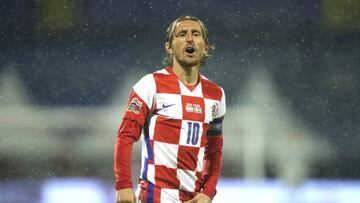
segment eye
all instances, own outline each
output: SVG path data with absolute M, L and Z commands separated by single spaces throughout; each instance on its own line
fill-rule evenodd
M 193 32 L 193 36 L 197 37 L 202 35 L 198 32 Z
M 179 33 L 175 36 L 180 37 L 185 37 L 186 36 L 186 32 L 183 31 Z

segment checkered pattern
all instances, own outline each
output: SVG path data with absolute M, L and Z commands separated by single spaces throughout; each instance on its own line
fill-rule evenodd
M 146 116 L 146 118 L 140 118 L 148 121 L 145 125 L 143 134 L 142 153 L 143 160 L 141 178 L 142 179 L 141 188 L 146 191 L 141 193 L 141 199 L 150 202 L 181 202 L 190 194 L 200 191 L 200 187 L 202 183 L 202 175 L 204 154 L 207 132 L 210 123 L 213 119 L 222 117 L 225 113 L 225 102 L 224 93 L 221 88 L 204 77 L 200 75 L 200 81 L 196 87 L 191 92 L 176 76 L 170 67 L 145 76 L 133 88 L 134 91 L 146 105 L 150 109 L 151 115 L 145 115 L 141 113 L 139 116 Z

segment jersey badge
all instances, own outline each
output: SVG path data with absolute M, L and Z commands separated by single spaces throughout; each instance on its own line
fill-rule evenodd
M 196 113 L 200 114 L 202 113 L 202 109 L 200 105 L 198 104 L 196 104 L 186 103 L 185 110 L 188 112 L 192 113 Z
M 140 114 L 140 109 L 142 105 L 142 101 L 141 103 L 137 98 L 133 98 L 130 102 L 128 106 L 128 109 L 126 109 L 130 112 L 132 112 L 136 114 Z
M 215 118 L 216 114 L 216 111 L 218 107 L 218 105 L 216 102 L 211 108 L 212 118 Z

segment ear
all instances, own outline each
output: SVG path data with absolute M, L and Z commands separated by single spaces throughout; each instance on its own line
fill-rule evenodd
M 165 45 L 166 52 L 171 55 L 172 53 L 173 55 L 173 51 L 172 50 L 169 42 L 166 42 Z

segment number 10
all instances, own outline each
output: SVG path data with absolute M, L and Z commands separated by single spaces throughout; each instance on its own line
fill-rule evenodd
M 199 137 L 200 126 L 199 123 L 196 123 L 188 122 L 188 126 L 187 141 L 187 142 L 185 143 L 190 144 L 190 140 L 192 145 L 196 145 L 198 143 Z

